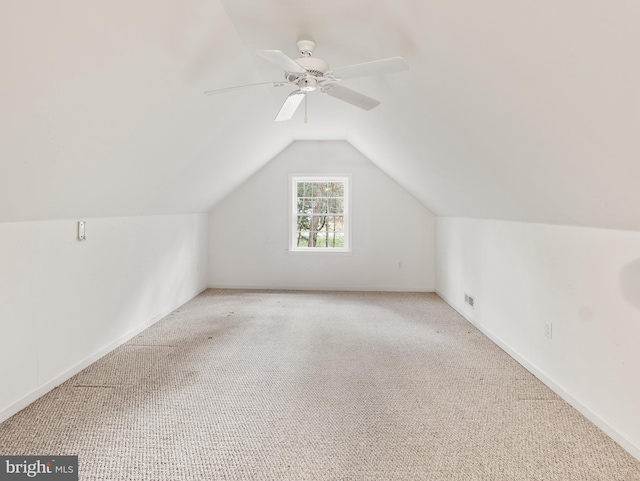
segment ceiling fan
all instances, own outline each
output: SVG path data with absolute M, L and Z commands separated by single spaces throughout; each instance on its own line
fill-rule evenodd
M 301 57 L 295 60 L 279 50 L 260 50 L 255 53 L 284 69 L 284 81 L 275 81 L 244 85 L 206 91 L 208 95 L 217 94 L 239 89 L 264 85 L 270 85 L 274 87 L 280 87 L 290 85 L 298 88 L 290 93 L 275 118 L 277 122 L 291 119 L 302 101 L 306 99 L 306 95 L 310 92 L 318 90 L 328 95 L 356 106 L 365 110 L 370 110 L 379 105 L 379 101 L 338 84 L 341 80 L 367 76 L 389 74 L 409 70 L 409 66 L 402 57 L 395 57 L 352 65 L 330 70 L 328 63 L 321 59 L 311 57 L 316 43 L 310 40 L 301 40 L 296 43 Z

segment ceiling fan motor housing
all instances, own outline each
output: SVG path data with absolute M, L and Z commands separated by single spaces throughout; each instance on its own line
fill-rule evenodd
M 328 63 L 321 59 L 309 57 L 304 57 L 295 60 L 298 64 L 304 68 L 310 74 L 316 77 L 322 77 L 329 69 Z

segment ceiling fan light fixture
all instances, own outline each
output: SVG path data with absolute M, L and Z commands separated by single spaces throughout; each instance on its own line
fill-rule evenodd
M 304 78 L 303 78 L 298 81 L 298 85 L 301 91 L 306 92 L 310 92 L 316 90 L 317 86 L 317 80 L 313 77 L 306 77 Z

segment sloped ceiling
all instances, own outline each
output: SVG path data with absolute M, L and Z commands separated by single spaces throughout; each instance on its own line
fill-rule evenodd
M 612 2 L 589 1 L 435 0 L 430 1 L 314 0 L 174 0 L 87 2 L 83 0 L 5 0 L 0 17 L 0 41 L 3 46 L 0 82 L 0 221 L 194 212 L 207 210 L 292 141 L 310 139 L 346 139 L 438 215 L 477 217 L 640 230 L 640 88 L 640 64 L 637 52 L 640 41 L 640 2 L 623 0 Z M 309 99 L 309 123 L 303 123 L 301 111 L 288 123 L 271 121 L 290 89 L 263 87 L 204 97 L 203 90 L 281 79 L 282 72 L 253 53 L 259 49 L 279 49 L 296 57 L 295 41 L 302 38 L 311 38 L 319 44 L 314 54 L 334 67 L 400 55 L 412 66 L 408 73 L 346 81 L 344 85 L 383 101 L 379 107 L 367 113 L 316 92 Z

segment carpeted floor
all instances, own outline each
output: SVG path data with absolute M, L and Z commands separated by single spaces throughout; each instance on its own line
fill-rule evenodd
M 0 425 L 0 455 L 79 455 L 81 480 L 404 480 L 563 480 L 640 480 L 640 463 L 559 398 L 433 294 L 224 291 L 210 289 Z

